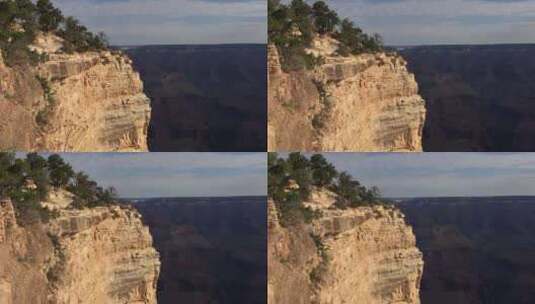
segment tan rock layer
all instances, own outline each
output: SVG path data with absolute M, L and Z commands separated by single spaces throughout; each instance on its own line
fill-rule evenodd
M 11 225 L 7 233 L 7 241 L 0 245 L 0 289 L 5 291 L 0 299 L 9 304 L 28 304 L 33 303 L 62 304 L 67 303 L 156 304 L 156 286 L 160 265 L 158 252 L 152 247 L 152 240 L 147 227 L 142 224 L 140 215 L 133 209 L 114 207 L 100 207 L 86 210 L 61 210 L 58 218 L 52 219 L 48 225 L 29 226 L 23 228 Z M 0 212 L 0 224 L 15 219 Z
M 80 54 L 49 54 L 49 60 L 35 68 L 10 68 L 5 66 L 0 57 L 0 148 L 30 151 L 38 150 L 43 151 L 148 151 L 147 138 L 150 116 L 150 100 L 143 94 L 143 85 L 138 73 L 134 71 L 130 60 L 124 55 L 101 52 Z M 54 95 L 54 106 L 49 105 L 38 77 L 47 80 Z M 47 109 L 51 109 L 47 125 L 37 124 L 36 119 L 39 112 Z
M 397 55 L 389 54 L 366 54 L 348 57 L 330 56 L 325 57 L 325 63 L 317 67 L 312 71 L 306 71 L 286 73 L 282 71 L 276 47 L 271 45 L 268 49 L 269 81 L 268 106 L 269 110 L 268 129 L 268 145 L 270 151 L 283 150 L 354 151 L 422 151 L 422 135 L 425 118 L 425 102 L 418 93 L 418 86 L 413 75 L 408 72 L 405 61 Z M 324 116 L 324 127 L 313 126 L 314 117 Z
M 404 217 L 399 210 L 380 207 L 365 207 L 349 210 L 333 210 L 323 209 L 324 214 L 321 219 L 303 227 L 284 228 L 279 225 L 272 202 L 268 202 L 271 206 L 268 244 L 268 303 L 273 304 L 300 303 L 328 303 L 332 304 L 345 303 L 418 304 L 420 284 L 423 267 L 422 253 L 417 249 L 415 237 L 410 226 L 405 223 Z M 321 259 L 310 235 L 316 235 L 327 248 L 329 260 L 318 284 L 311 281 L 311 271 L 320 264 Z

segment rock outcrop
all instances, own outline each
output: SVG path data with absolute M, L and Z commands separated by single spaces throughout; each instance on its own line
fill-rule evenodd
M 58 216 L 51 218 L 47 224 L 39 223 L 18 226 L 12 204 L 8 199 L 0 202 L 0 304 L 32 304 L 36 303 L 59 304 L 69 303 L 156 304 L 156 287 L 160 265 L 158 253 L 152 246 L 152 239 L 147 227 L 143 226 L 139 213 L 132 208 L 113 206 L 80 210 L 57 208 Z M 49 201 L 48 205 L 53 205 L 55 201 Z
M 422 253 L 416 247 L 416 240 L 411 228 L 405 223 L 404 216 L 399 210 L 382 206 L 340 210 L 324 207 L 334 203 L 333 196 L 315 193 L 307 206 L 321 210 L 322 216 L 311 223 L 300 227 L 282 227 L 279 223 L 276 209 L 273 202 L 269 202 L 268 241 L 268 303 L 273 304 L 300 303 L 380 303 L 413 304 L 420 303 L 419 296 L 420 281 L 423 269 Z
M 418 93 L 418 86 L 413 75 L 407 71 L 406 63 L 399 55 L 382 53 L 343 57 L 334 54 L 336 41 L 330 38 L 315 39 L 313 46 L 306 51 L 316 56 L 321 56 L 325 62 L 317 66 L 314 70 L 285 73 L 281 68 L 280 60 L 276 47 L 270 45 L 268 51 L 269 78 L 268 83 L 269 92 L 268 99 L 269 116 L 268 127 L 268 142 L 269 150 L 363 151 L 422 151 L 422 132 L 425 119 L 425 103 Z
M 138 73 L 134 71 L 129 58 L 122 54 L 106 51 L 68 54 L 57 51 L 59 41 L 39 36 L 33 49 L 47 56 L 47 60 L 35 66 L 8 67 L 0 55 L 0 150 L 12 149 L 28 151 L 79 151 L 83 152 L 114 151 L 147 151 L 147 136 L 150 117 L 150 101 L 143 92 L 143 86 Z

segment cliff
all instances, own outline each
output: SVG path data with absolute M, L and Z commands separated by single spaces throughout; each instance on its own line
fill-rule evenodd
M 269 150 L 366 151 L 422 151 L 422 132 L 426 113 L 423 99 L 418 94 L 418 86 L 413 75 L 407 71 L 406 62 L 398 55 L 381 53 L 344 57 L 335 55 L 336 43 L 334 39 L 323 38 L 314 40 L 313 46 L 307 52 L 316 56 L 321 55 L 325 62 L 318 65 L 311 71 L 284 72 L 281 68 L 279 55 L 275 46 L 270 45 L 268 51 L 268 92 L 268 140 Z
M 147 227 L 143 226 L 139 213 L 130 208 L 114 206 L 79 210 L 67 208 L 70 196 L 60 192 L 50 198 L 46 205 L 57 210 L 58 216 L 50 219 L 47 224 L 39 223 L 22 226 L 17 225 L 12 203 L 8 200 L 0 201 L 0 303 L 7 304 L 45 303 L 52 304 L 69 303 L 156 304 L 156 287 L 160 264 L 158 254 L 152 246 L 152 240 Z
M 422 253 L 416 247 L 416 240 L 411 228 L 405 222 L 403 214 L 398 210 L 380 206 L 341 210 L 328 208 L 334 203 L 334 196 L 324 192 L 316 192 L 305 205 L 322 211 L 322 217 L 304 226 L 284 228 L 280 225 L 273 202 L 269 201 L 268 242 L 268 303 L 274 304 L 297 303 L 380 303 L 414 304 L 420 303 L 419 296 L 420 281 L 423 269 Z
M 147 151 L 147 136 L 150 117 L 150 100 L 143 94 L 143 86 L 138 73 L 134 71 L 130 60 L 124 55 L 107 51 L 66 54 L 59 51 L 61 43 L 60 38 L 41 35 L 31 47 L 47 59 L 35 67 L 25 66 L 8 67 L 0 55 L 0 146 L 1 150 L 12 149 L 30 151 L 76 151 L 80 152 L 117 151 Z

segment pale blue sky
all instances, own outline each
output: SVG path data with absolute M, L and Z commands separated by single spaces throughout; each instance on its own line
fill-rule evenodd
M 209 44 L 232 43 L 266 43 L 267 37 L 267 0 L 52 0 L 55 5 L 62 9 L 65 15 L 71 15 L 76 17 L 93 31 L 102 31 L 107 32 L 112 44 L 121 45 L 164 44 Z
M 122 197 L 152 197 L 221 196 L 266 195 L 267 190 L 266 153 L 65 153 L 61 156 L 72 165 L 75 170 L 84 171 L 100 184 L 107 186 L 115 186 Z
M 384 196 L 395 197 L 442 196 L 482 196 L 505 195 L 535 195 L 535 153 L 388 153 L 325 153 L 324 155 L 340 170 L 349 172 L 357 179 L 367 186 L 376 185 L 382 190 Z
M 380 33 L 384 38 L 387 45 L 452 44 L 523 43 L 535 43 L 535 0 L 325 0 L 329 5 L 337 10 L 341 17 L 348 17 L 352 19 L 366 31 Z

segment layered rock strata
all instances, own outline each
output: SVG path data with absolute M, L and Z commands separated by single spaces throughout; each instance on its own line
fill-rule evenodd
M 8 67 L 0 55 L 0 149 L 14 149 L 28 151 L 147 151 L 147 137 L 150 118 L 150 101 L 143 92 L 143 86 L 138 73 L 134 71 L 130 60 L 125 55 L 106 51 L 68 54 L 57 52 L 48 53 L 43 50 L 53 51 L 44 46 L 35 48 L 47 56 L 47 60 L 36 67 Z
M 156 304 L 156 286 L 160 265 L 158 253 L 152 246 L 152 240 L 147 227 L 143 226 L 139 212 L 129 208 L 114 206 L 80 210 L 58 208 L 59 216 L 51 219 L 48 224 L 37 223 L 23 226 L 17 225 L 11 202 L 5 200 L 0 203 L 0 267 L 0 304 L 25 304 L 36 303 L 59 304 L 67 303 Z
M 316 196 L 308 205 L 321 210 L 323 214 L 320 218 L 305 226 L 286 228 L 281 226 L 273 202 L 269 204 L 268 272 L 268 303 L 273 304 L 296 303 L 378 303 L 415 304 L 420 303 L 419 296 L 420 282 L 423 269 L 422 255 L 416 246 L 416 240 L 411 228 L 405 222 L 403 214 L 398 210 L 385 207 L 363 207 L 349 210 L 338 210 L 319 207 L 328 196 Z
M 418 93 L 418 86 L 413 75 L 408 72 L 405 61 L 399 55 L 383 53 L 344 57 L 335 54 L 336 40 L 323 38 L 316 40 L 308 52 L 315 56 L 321 56 L 324 62 L 310 71 L 302 71 L 286 73 L 281 68 L 280 60 L 276 47 L 271 45 L 268 50 L 269 78 L 269 88 L 268 103 L 269 110 L 268 135 L 269 151 L 282 150 L 353 151 L 422 151 L 422 132 L 425 119 L 425 102 Z

